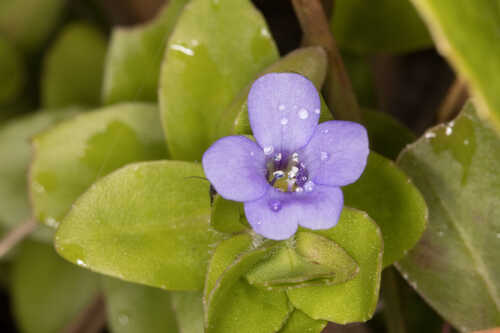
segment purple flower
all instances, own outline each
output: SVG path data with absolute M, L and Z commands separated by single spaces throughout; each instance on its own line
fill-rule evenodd
M 244 202 L 245 215 L 255 232 L 267 238 L 278 240 L 287 239 L 295 233 L 299 225 L 311 229 L 329 229 L 337 224 L 343 205 L 343 195 L 340 187 L 355 182 L 364 170 L 369 152 L 366 129 L 357 123 L 345 121 L 329 121 L 318 125 L 321 105 L 320 98 L 313 84 L 303 76 L 292 73 L 271 73 L 261 77 L 252 85 L 248 98 L 249 120 L 256 142 L 244 136 L 229 136 L 216 141 L 205 153 L 202 161 L 205 174 L 220 195 L 225 199 Z

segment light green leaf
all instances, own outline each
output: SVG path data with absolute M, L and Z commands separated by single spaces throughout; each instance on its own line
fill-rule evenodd
M 179 333 L 204 333 L 204 318 L 202 296 L 200 292 L 171 292 L 171 297 L 177 320 L 179 331 Z
M 276 332 L 282 327 L 292 310 L 288 303 L 285 291 L 269 291 L 257 288 L 248 284 L 242 277 L 256 264 L 270 255 L 270 247 L 274 242 L 242 253 L 243 248 L 250 246 L 251 242 L 250 236 L 242 234 L 220 243 L 216 249 L 211 261 L 209 271 L 211 275 L 206 279 L 213 281 L 217 273 L 221 273 L 213 287 L 205 298 L 205 323 L 206 333 L 245 332 L 251 333 L 258 332 Z M 236 259 L 228 266 L 229 259 Z M 222 270 L 223 266 L 227 269 Z
M 498 257 L 500 250 L 500 212 L 498 205 L 500 198 L 500 140 L 493 129 L 478 119 L 472 105 L 468 104 L 460 116 L 453 122 L 438 126 L 430 130 L 414 144 L 408 147 L 399 158 L 398 163 L 409 175 L 422 192 L 429 206 L 429 226 L 421 240 L 408 256 L 399 262 L 399 268 L 407 279 L 440 314 L 461 331 L 474 331 L 500 326 L 500 269 Z
M 166 44 L 175 26 L 178 17 L 188 0 L 171 0 L 164 7 L 155 19 L 146 24 L 130 27 L 117 27 L 113 30 L 106 60 L 103 87 L 103 103 L 108 104 L 127 101 L 156 101 L 158 92 L 158 82 L 161 63 Z
M 352 52 L 365 54 L 370 53 L 382 52 L 401 53 L 414 51 L 424 48 L 432 47 L 432 41 L 424 24 L 420 19 L 417 13 L 408 0 L 382 0 L 376 1 L 354 0 L 336 0 L 331 21 L 331 27 L 338 43 L 341 48 Z
M 258 75 L 274 72 L 295 72 L 303 75 L 312 81 L 318 90 L 320 90 L 325 79 L 326 74 L 327 62 L 326 52 L 320 47 L 308 47 L 295 50 L 271 65 Z M 216 131 L 217 137 L 221 137 L 234 134 L 250 134 L 251 132 L 248 118 L 247 101 L 247 97 L 252 84 L 248 84 L 224 111 L 218 121 Z M 325 104 L 320 112 L 322 117 L 326 112 L 331 116 Z
M 426 0 L 411 0 L 426 22 L 431 32 L 439 50 L 451 63 L 460 75 L 469 81 L 470 88 L 478 98 L 478 111 L 481 116 L 489 118 L 495 124 L 497 131 L 500 131 L 500 95 L 497 90 L 500 85 L 500 57 L 496 56 L 500 54 L 500 43 L 498 43 L 498 32 L 500 28 L 500 2 L 496 1 L 442 0 L 438 1 Z M 490 54 L 495 56 L 485 56 Z
M 67 4 L 65 0 L 13 0 L 9 1 L 0 1 L 0 34 L 4 35 L 21 49 L 29 53 L 33 53 L 40 49 L 59 22 L 61 18 L 64 8 Z
M 337 226 L 327 230 L 313 231 L 316 233 L 332 240 L 341 246 L 359 265 L 360 271 L 353 279 L 341 284 L 326 286 L 313 286 L 287 290 L 289 298 L 294 306 L 314 319 L 321 319 L 343 324 L 353 322 L 367 321 L 372 315 L 377 304 L 382 264 L 383 245 L 382 236 L 379 229 L 366 213 L 350 208 L 344 207 L 341 217 Z
M 112 333 L 151 333 L 178 332 L 176 317 L 173 309 L 170 292 L 146 286 L 126 282 L 112 278 L 103 278 L 103 284 L 104 294 L 106 298 L 108 322 Z
M 202 290 L 206 269 L 210 254 L 210 247 L 222 239 L 222 235 L 209 228 L 210 207 L 209 192 L 209 183 L 199 178 L 204 175 L 200 164 L 172 161 L 158 161 L 132 164 L 118 170 L 100 180 L 78 199 L 58 229 L 55 242 L 57 251 L 68 260 L 87 267 L 92 270 L 126 280 L 166 289 L 179 290 Z
M 370 144 L 370 148 L 380 154 L 390 159 L 396 159 L 398 155 L 405 146 L 416 140 L 416 136 L 406 127 L 387 113 L 364 109 L 363 112 L 363 116 L 364 124 L 368 132 Z
M 280 246 L 273 249 L 273 254 L 266 260 L 256 265 L 246 276 L 247 279 L 250 284 L 267 288 L 297 288 L 311 285 L 326 284 L 330 285 L 344 282 L 350 280 L 359 272 L 359 268 L 355 261 L 337 244 L 329 239 L 320 235 L 309 232 L 297 232 L 292 240 L 286 242 L 282 242 Z
M 306 332 L 311 333 L 320 333 L 326 326 L 328 322 L 321 320 L 314 320 L 301 311 L 296 309 L 290 316 L 287 322 L 283 328 L 278 333 L 302 333 Z
M 344 195 L 344 201 L 346 205 L 360 209 L 368 213 L 375 221 L 382 231 L 384 242 L 384 252 L 383 267 L 387 267 L 404 256 L 419 240 L 427 224 L 427 206 L 422 196 L 418 190 L 410 181 L 406 174 L 399 169 L 393 162 L 371 151 L 368 162 L 363 174 L 355 183 L 342 188 Z
M 211 218 L 210 222 L 212 227 L 216 230 L 223 232 L 230 233 L 234 233 L 241 232 L 247 229 L 247 224 L 248 226 L 243 208 L 243 203 L 227 200 L 216 194 L 212 206 L 212 211 Z
M 4 161 L 0 166 L 0 224 L 8 230 L 20 223 L 25 222 L 31 218 L 31 211 L 27 189 L 28 185 L 27 174 L 31 156 L 30 138 L 34 135 L 45 129 L 56 122 L 75 114 L 75 112 L 69 109 L 56 112 L 41 111 L 8 121 L 0 127 L 0 161 Z M 46 235 L 35 233 L 38 239 L 48 241 L 52 239 L 51 235 Z
M 43 63 L 41 89 L 42 106 L 49 108 L 57 108 L 75 105 L 93 106 L 99 104 L 100 100 L 101 87 L 106 49 L 106 40 L 103 34 L 90 24 L 82 23 L 73 23 L 66 26 L 58 36 L 45 56 Z
M 21 94 L 26 82 L 26 71 L 24 62 L 22 56 L 14 46 L 7 40 L 0 35 L 0 78 L 4 78 L 0 82 L 0 105 L 6 105 L 14 102 Z
M 31 196 L 35 217 L 41 222 L 53 227 L 58 225 L 73 203 L 88 187 L 101 177 L 122 166 L 131 162 L 164 158 L 166 154 L 157 108 L 147 104 L 119 104 L 83 114 L 62 123 L 34 137 L 33 143 L 34 149 L 34 157 L 30 171 L 30 186 Z
M 253 6 L 249 0 L 220 0 L 214 1 L 192 0 L 185 8 L 168 43 L 161 72 L 159 97 L 162 116 L 168 144 L 173 157 L 182 160 L 200 160 L 202 154 L 216 137 L 215 128 L 224 110 L 240 90 L 252 80 L 258 72 L 278 58 L 278 51 L 262 16 Z
M 13 310 L 18 326 L 23 333 L 49 333 L 60 332 L 79 315 L 97 294 L 99 282 L 98 276 L 66 262 L 57 255 L 51 246 L 33 242 L 25 242 L 19 250 L 11 271 L 11 293 Z

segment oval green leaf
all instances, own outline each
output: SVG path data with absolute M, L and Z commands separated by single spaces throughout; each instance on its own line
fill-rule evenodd
M 103 104 L 109 104 L 128 101 L 144 101 L 157 102 L 159 73 L 166 44 L 175 26 L 178 17 L 188 0 L 171 0 L 163 8 L 155 19 L 147 24 L 130 27 L 118 27 L 113 29 L 108 52 L 106 58 L 103 86 Z
M 498 205 L 500 198 L 500 140 L 493 129 L 478 119 L 472 105 L 468 104 L 460 116 L 454 121 L 436 127 L 430 130 L 414 144 L 408 147 L 398 159 L 398 164 L 412 179 L 422 192 L 429 205 L 429 226 L 418 244 L 407 257 L 400 261 L 398 267 L 413 286 L 443 317 L 461 331 L 474 331 L 500 326 L 500 267 L 497 262 L 500 251 L 500 212 Z
M 287 323 L 285 325 L 278 333 L 302 333 L 306 332 L 311 333 L 319 333 L 323 331 L 327 324 L 327 322 L 322 320 L 315 320 L 306 315 L 306 314 L 299 310 L 295 309 L 288 319 Z
M 419 240 L 427 224 L 427 206 L 420 192 L 410 181 L 407 175 L 397 167 L 395 163 L 371 151 L 368 162 L 363 174 L 355 183 L 342 188 L 344 195 L 344 201 L 346 205 L 360 209 L 368 213 L 375 221 L 382 231 L 384 242 L 384 252 L 383 267 L 387 267 L 404 256 Z
M 381 232 L 377 225 L 370 219 L 366 213 L 350 208 L 344 207 L 338 225 L 328 230 L 314 231 L 314 233 L 325 237 L 339 244 L 359 265 L 360 271 L 353 279 L 341 284 L 326 286 L 313 286 L 287 290 L 291 303 L 310 317 L 317 320 L 326 320 L 342 324 L 366 321 L 373 315 L 377 303 L 382 265 L 383 243 Z
M 227 200 L 218 195 L 216 195 L 212 204 L 211 225 L 215 230 L 227 233 L 234 233 L 241 232 L 248 229 L 245 215 L 243 207 L 243 203 Z
M 170 151 L 174 158 L 184 160 L 200 160 L 203 153 L 215 138 L 215 127 L 222 113 L 239 91 L 251 81 L 257 73 L 278 58 L 278 51 L 262 16 L 253 6 L 249 0 L 192 0 L 185 8 L 168 43 L 161 72 L 159 97 L 164 126 Z
M 106 37 L 92 25 L 84 23 L 73 23 L 66 26 L 61 32 L 45 56 L 42 71 L 41 93 L 42 105 L 47 108 L 57 108 L 75 105 L 92 106 L 100 104 L 101 87 L 106 49 Z
M 24 242 L 13 262 L 11 274 L 11 293 L 14 316 L 21 331 L 25 333 L 47 333 L 62 332 L 89 304 L 97 294 L 99 283 L 98 276 L 66 262 L 57 255 L 52 246 L 33 242 Z
M 490 118 L 496 127 L 497 131 L 500 131 L 500 95 L 497 90 L 500 85 L 500 57 L 496 56 L 487 57 L 483 55 L 488 54 L 496 55 L 500 54 L 500 44 L 498 40 L 498 32 L 500 28 L 500 11 L 498 1 L 442 0 L 438 1 L 428 0 L 411 0 L 426 22 L 441 53 L 448 59 L 462 77 L 468 79 L 471 90 L 478 96 L 478 111 L 481 116 Z
M 204 318 L 202 296 L 200 292 L 170 292 L 173 306 L 176 315 L 179 333 L 204 333 Z
M 165 158 L 166 154 L 162 131 L 159 122 L 158 109 L 154 106 L 146 104 L 120 104 L 86 113 L 64 122 L 34 137 L 33 141 L 34 155 L 30 171 L 30 191 L 35 217 L 41 222 L 53 227 L 58 225 L 73 203 L 87 188 L 99 178 L 124 165 L 132 162 Z
M 376 1 L 354 0 L 336 0 L 331 21 L 331 28 L 340 48 L 356 53 L 367 54 L 379 52 L 404 53 L 432 47 L 432 41 L 426 27 L 411 4 L 406 0 L 382 0 Z
M 210 210 L 209 183 L 203 180 L 203 170 L 199 164 L 173 161 L 159 161 L 131 164 L 101 179 L 78 199 L 58 229 L 55 242 L 57 251 L 66 259 L 95 271 L 130 281 L 171 290 L 202 290 L 206 268 L 210 255 L 209 248 L 223 237 L 209 227 Z

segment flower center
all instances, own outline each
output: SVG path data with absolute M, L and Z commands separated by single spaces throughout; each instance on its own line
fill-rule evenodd
M 306 167 L 304 163 L 300 161 L 299 154 L 295 153 L 291 154 L 288 158 L 281 153 L 277 153 L 268 161 L 267 166 L 268 173 L 267 176 L 269 183 L 280 191 L 285 192 L 297 192 L 299 193 L 304 191 L 308 192 L 312 191 L 314 186 L 313 182 L 309 179 L 309 175 Z

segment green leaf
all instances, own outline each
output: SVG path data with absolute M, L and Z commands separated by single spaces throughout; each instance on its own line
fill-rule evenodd
M 363 55 L 358 55 L 343 51 L 341 54 L 343 63 L 351 81 L 352 87 L 359 103 L 363 107 L 375 107 L 377 104 L 377 95 L 375 85 L 375 75 L 374 71 L 373 60 L 371 56 Z
M 293 72 L 301 74 L 308 78 L 314 83 L 318 90 L 320 90 L 325 79 L 327 64 L 327 59 L 325 51 L 320 47 L 308 47 L 295 50 L 266 68 L 263 72 L 259 73 L 259 76 L 266 73 L 277 72 Z M 250 134 L 251 132 L 248 118 L 247 101 L 247 97 L 251 87 L 251 83 L 243 89 L 240 92 L 228 107 L 226 108 L 218 121 L 216 131 L 217 137 L 221 137 L 233 134 Z M 331 115 L 327 109 L 322 106 L 321 115 L 323 116 L 326 110 L 331 117 Z
M 149 23 L 132 27 L 118 27 L 113 30 L 106 60 L 103 87 L 103 103 L 108 104 L 127 101 L 149 101 L 153 102 L 157 101 L 159 75 L 161 63 L 166 44 L 175 26 L 178 17 L 188 0 L 171 0 L 161 11 L 155 19 Z
M 179 333 L 204 333 L 204 318 L 202 296 L 200 292 L 171 292 L 171 297 L 176 316 L 179 329 Z
M 287 322 L 283 328 L 278 333 L 302 333 L 306 332 L 311 333 L 319 333 L 323 331 L 327 324 L 327 322 L 322 320 L 315 320 L 311 318 L 305 314 L 301 311 L 296 309 L 290 316 Z
M 267 288 L 296 288 L 310 285 L 327 284 L 329 285 L 341 283 L 351 279 L 359 272 L 359 268 L 355 261 L 336 243 L 325 237 L 309 232 L 297 232 L 292 241 L 282 242 L 281 246 L 273 249 L 273 254 L 266 260 L 256 265 L 246 276 L 247 279 L 250 284 Z
M 424 48 L 432 47 L 432 41 L 426 28 L 415 10 L 407 0 L 383 0 L 375 1 L 353 0 L 336 0 L 331 21 L 331 27 L 334 35 L 340 47 L 351 52 L 365 54 L 380 52 L 403 53 L 414 51 Z
M 118 333 L 153 333 L 178 332 L 176 317 L 173 309 L 170 292 L 142 285 L 134 284 L 111 278 L 103 278 L 103 288 L 106 299 L 108 320 L 111 332 Z
M 249 0 L 192 0 L 185 8 L 169 41 L 161 73 L 159 99 L 168 145 L 173 157 L 182 160 L 200 160 L 202 154 L 216 137 L 215 128 L 224 110 L 240 90 L 246 86 L 258 72 L 278 58 L 278 51 L 262 16 L 253 6 Z
M 41 87 L 42 106 L 49 108 L 57 108 L 75 105 L 94 106 L 100 103 L 101 86 L 106 48 L 106 40 L 103 34 L 93 26 L 85 23 L 73 23 L 66 26 L 58 36 L 45 56 L 43 63 L 43 69 Z
M 326 286 L 313 286 L 287 290 L 289 298 L 294 306 L 314 319 L 321 319 L 343 324 L 353 322 L 366 321 L 372 316 L 377 304 L 382 264 L 383 245 L 382 236 L 378 227 L 365 213 L 351 208 L 344 207 L 338 225 L 328 230 L 318 230 L 313 232 L 332 240 L 341 246 L 359 265 L 360 271 L 353 279 L 341 284 Z
M 454 121 L 436 127 L 430 130 L 414 144 L 408 147 L 399 158 L 398 163 L 409 175 L 422 192 L 429 206 L 429 226 L 419 243 L 399 264 L 398 268 L 419 293 L 448 321 L 462 331 L 471 331 L 500 326 L 500 267 L 497 262 L 500 251 L 500 211 L 498 207 L 500 192 L 500 140 L 493 129 L 478 119 L 472 105 L 468 104 L 460 116 Z
M 7 229 L 9 229 L 31 218 L 31 210 L 27 191 L 28 187 L 28 181 L 26 176 L 31 158 L 31 149 L 29 140 L 34 135 L 45 129 L 56 122 L 75 114 L 71 109 L 58 112 L 53 112 L 41 111 L 8 121 L 0 127 L 0 161 L 7 161 L 0 164 L 0 224 Z M 35 233 L 36 239 L 51 241 L 52 239 L 51 235 L 46 235 Z
M 405 146 L 416 140 L 416 136 L 409 129 L 387 113 L 364 109 L 363 112 L 364 124 L 368 132 L 370 144 L 370 148 L 380 154 L 390 159 L 396 159 L 398 155 Z
M 30 171 L 30 186 L 31 196 L 35 217 L 41 222 L 53 227 L 58 225 L 73 203 L 88 187 L 101 177 L 122 166 L 131 162 L 164 158 L 166 155 L 161 127 L 159 121 L 157 108 L 147 104 L 119 104 L 83 114 L 62 123 L 34 137 L 33 143 L 34 149 L 34 157 Z
M 14 1 L 0 1 L 0 34 L 4 35 L 21 49 L 29 53 L 33 53 L 41 48 L 59 22 L 67 2 L 63 0 L 16 0 Z
M 498 43 L 498 32 L 500 28 L 500 2 L 494 1 L 444 0 L 440 1 L 424 0 L 411 0 L 428 25 L 439 50 L 451 63 L 459 74 L 468 80 L 469 86 L 477 97 L 479 115 L 485 118 L 489 118 L 495 125 L 496 129 L 500 132 L 500 96 L 497 91 L 500 84 L 500 58 L 496 56 L 487 57 L 483 55 L 488 54 L 496 55 L 500 53 L 500 43 Z
M 14 102 L 21 94 L 26 82 L 26 70 L 25 65 L 20 53 L 18 51 L 10 42 L 1 36 L 0 37 L 0 77 L 3 78 L 0 82 L 0 105 L 6 105 Z
M 130 281 L 171 290 L 198 290 L 202 289 L 211 246 L 222 239 L 221 235 L 209 228 L 210 207 L 209 192 L 209 183 L 199 178 L 204 175 L 200 164 L 172 161 L 158 161 L 132 164 L 118 170 L 100 180 L 77 200 L 57 231 L 55 242 L 57 251 L 68 260 L 98 272 Z
M 205 298 L 205 333 L 246 332 L 250 333 L 257 332 L 276 332 L 282 327 L 292 310 L 288 303 L 285 291 L 270 291 L 257 288 L 248 284 L 242 277 L 256 264 L 270 255 L 270 247 L 266 245 L 242 253 L 242 248 L 251 245 L 251 240 L 250 236 L 242 234 L 220 243 L 216 249 L 211 261 L 209 272 L 213 273 L 206 279 L 211 281 L 217 273 L 221 273 L 214 286 Z M 229 259 L 236 259 L 227 267 Z M 275 242 L 269 242 L 270 246 Z
M 243 208 L 243 203 L 227 200 L 216 194 L 212 207 L 212 212 L 210 221 L 211 225 L 215 230 L 227 233 L 237 233 L 246 230 L 248 225 Z
M 24 242 L 13 263 L 11 274 L 11 292 L 13 312 L 20 330 L 25 333 L 47 333 L 60 332 L 79 315 L 97 294 L 99 282 L 98 276 L 90 273 L 66 262 L 57 255 L 51 246 L 33 242 Z
M 402 171 L 391 161 L 371 151 L 365 171 L 356 183 L 343 187 L 345 205 L 360 209 L 368 213 L 375 221 L 382 231 L 384 242 L 384 250 L 383 267 L 387 267 L 404 256 L 419 240 L 427 224 L 427 206 L 420 192 L 410 181 L 407 175 Z

